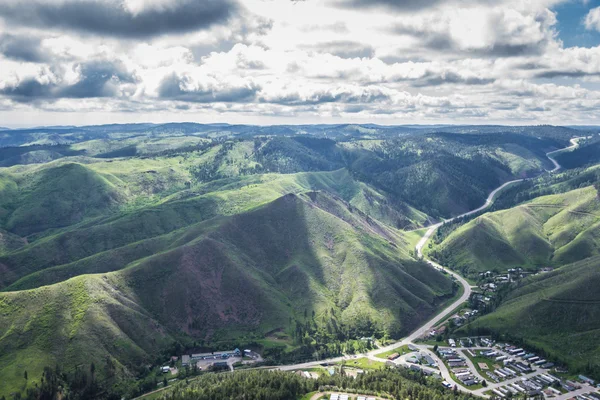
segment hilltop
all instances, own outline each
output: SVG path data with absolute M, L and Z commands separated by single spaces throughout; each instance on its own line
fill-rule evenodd
M 280 329 L 292 332 L 297 322 L 304 324 L 306 314 L 312 315 L 316 326 L 336 326 L 334 332 L 352 337 L 386 333 L 394 337 L 404 334 L 431 315 L 440 303 L 453 295 L 455 288 L 450 279 L 433 268 L 411 259 L 401 233 L 372 219 L 340 199 L 321 192 L 286 195 L 249 211 L 227 217 L 219 216 L 190 226 L 170 236 L 171 241 L 161 252 L 130 263 L 119 271 L 100 275 L 85 275 L 31 290 L 0 293 L 0 346 L 3 356 L 0 360 L 0 380 L 9 380 L 26 369 L 36 377 L 43 366 L 56 364 L 73 366 L 93 361 L 98 365 L 109 364 L 129 375 L 144 360 L 152 360 L 158 351 L 177 338 L 186 336 L 203 339 L 208 343 L 247 335 L 260 339 L 269 331 Z
M 590 186 L 564 193 L 539 197 L 510 209 L 485 214 L 476 218 L 455 230 L 439 245 L 429 252 L 444 264 L 468 274 L 489 271 L 505 271 L 510 268 L 519 267 L 535 270 L 549 266 L 560 266 L 596 255 L 600 252 L 600 244 L 596 239 L 600 226 L 600 204 L 596 187 Z

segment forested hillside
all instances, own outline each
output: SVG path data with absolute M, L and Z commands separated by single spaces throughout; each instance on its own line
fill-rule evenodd
M 596 256 L 575 263 L 566 265 L 552 272 L 539 275 L 531 278 L 515 290 L 511 292 L 499 308 L 494 312 L 478 319 L 463 329 L 471 333 L 493 332 L 506 334 L 511 338 L 522 340 L 529 345 L 542 350 L 547 359 L 566 362 L 576 371 L 597 376 L 600 372 L 600 349 L 597 338 L 600 327 L 600 293 L 597 289 L 600 284 L 600 257 Z
M 12 383 L 1 388 L 0 395 L 25 389 L 19 376 L 29 372 L 28 388 L 38 383 L 45 367 L 58 365 L 70 373 L 92 362 L 103 387 L 126 381 L 143 385 L 144 368 L 178 349 L 241 346 L 249 342 L 263 349 L 272 362 L 297 361 L 340 354 L 346 343 L 362 337 L 399 338 L 426 320 L 456 294 L 457 286 L 447 275 L 414 258 L 414 234 L 404 233 L 481 205 L 491 189 L 512 178 L 535 176 L 552 166 L 544 154 L 567 144 L 571 131 L 558 129 L 546 135 L 536 126 L 527 134 L 496 130 L 446 133 L 431 129 L 367 125 L 266 127 L 184 124 L 139 124 L 4 131 L 0 137 L 0 229 L 0 381 Z

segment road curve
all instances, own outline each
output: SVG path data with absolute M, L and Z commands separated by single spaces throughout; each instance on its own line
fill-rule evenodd
M 547 171 L 551 173 L 552 173 L 556 172 L 561 169 L 561 167 L 559 163 L 552 157 L 552 155 L 561 153 L 575 148 L 578 147 L 578 141 L 584 137 L 577 137 L 575 138 L 570 139 L 571 146 L 561 149 L 546 153 L 547 158 L 551 160 L 554 165 L 554 169 Z
M 361 355 L 349 356 L 345 356 L 291 365 L 280 366 L 271 368 L 272 369 L 287 371 L 314 367 L 324 363 L 336 363 L 345 360 L 350 360 L 365 356 L 371 359 L 376 359 L 375 355 L 391 350 L 404 345 L 410 344 L 420 337 L 431 330 L 435 326 L 449 313 L 468 300 L 472 291 L 472 287 L 464 278 L 453 271 L 427 258 L 426 262 L 433 267 L 444 270 L 453 277 L 463 286 L 464 292 L 461 297 L 418 328 L 407 337 L 399 341 Z M 436 230 L 445 222 L 450 222 L 460 218 L 480 212 L 491 206 L 496 195 L 503 189 L 512 184 L 526 180 L 527 179 L 519 179 L 506 182 L 491 192 L 482 206 L 478 208 L 439 223 L 430 226 L 416 246 L 416 253 L 419 258 L 423 257 L 422 250 L 424 246 Z M 554 169 L 547 171 L 552 173 L 558 171 L 561 167 L 552 155 L 571 149 L 576 148 L 581 137 L 578 137 L 570 139 L 571 146 L 547 153 L 546 156 L 554 163 Z M 482 396 L 484 390 L 472 391 L 458 385 L 459 390 Z M 442 375 L 450 375 L 447 371 L 442 371 Z M 442 367 L 443 363 L 437 363 Z

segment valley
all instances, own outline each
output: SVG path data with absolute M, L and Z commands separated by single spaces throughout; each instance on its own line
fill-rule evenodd
M 333 140 L 315 135 L 300 136 L 248 134 L 215 138 L 204 132 L 174 136 L 159 130 L 156 138 L 135 126 L 130 134 L 90 131 L 72 143 L 57 139 L 54 159 L 36 158 L 39 151 L 5 150 L 7 167 L 1 168 L 0 327 L 0 380 L 8 383 L 0 394 L 10 394 L 34 382 L 53 364 L 70 368 L 94 364 L 102 380 L 115 383 L 150 374 L 140 370 L 140 365 L 161 363 L 169 356 L 237 347 L 256 348 L 277 371 L 294 371 L 354 360 L 358 356 L 375 361 L 378 355 L 409 344 L 437 358 L 429 346 L 417 343 L 480 291 L 476 282 L 480 272 L 502 273 L 517 266 L 537 272 L 541 267 L 554 266 L 558 280 L 574 281 L 576 275 L 561 275 L 563 270 L 579 269 L 594 276 L 597 193 L 593 185 L 574 189 L 575 182 L 596 172 L 591 166 L 574 176 L 559 173 L 558 156 L 578 149 L 575 131 L 566 131 L 564 136 L 436 132 L 411 133 L 400 139 L 389 139 L 385 130 L 376 138 L 345 136 Z M 537 293 L 527 297 L 529 280 L 522 287 L 499 299 L 499 308 L 460 328 L 464 332 L 533 336 L 541 321 L 520 330 L 505 323 L 505 318 L 522 319 L 512 302 L 526 308 L 538 301 Z M 526 184 L 531 193 L 542 187 L 560 191 L 501 211 L 486 212 L 488 208 L 507 202 L 515 187 Z M 556 339 L 549 337 L 533 344 L 551 349 L 566 363 L 581 367 L 581 357 L 564 357 Z M 429 244 L 439 232 L 456 225 L 439 243 Z M 453 378 L 438 362 L 443 379 L 451 383 Z M 457 385 L 466 395 L 482 393 Z M 140 381 L 132 393 L 144 393 Z M 32 380 L 23 383 L 23 370 Z M 591 309 L 589 320 L 598 320 Z

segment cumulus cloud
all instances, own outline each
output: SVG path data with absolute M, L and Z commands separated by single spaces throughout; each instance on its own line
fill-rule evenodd
M 499 57 L 511 57 L 535 54 L 540 54 L 548 44 L 552 42 L 554 38 L 553 26 L 556 22 L 555 14 L 547 10 L 538 11 L 510 9 L 498 7 L 490 8 L 475 7 L 454 9 L 442 14 L 426 15 L 400 21 L 391 26 L 390 31 L 398 35 L 406 35 L 414 38 L 424 46 L 432 50 L 446 52 L 458 57 L 480 56 Z
M 160 84 L 158 90 L 158 96 L 163 99 L 202 103 L 224 102 L 228 103 L 235 102 L 247 102 L 253 100 L 259 88 L 254 82 L 220 82 L 215 79 L 206 79 L 199 81 L 189 76 L 185 76 L 181 77 L 176 74 L 171 74 L 163 79 Z
M 330 42 L 326 42 L 310 45 L 304 45 L 300 48 L 311 51 L 315 51 L 320 53 L 331 54 L 343 58 L 372 58 L 375 54 L 375 49 L 371 45 L 352 41 L 332 41 Z
M 33 36 L 25 35 L 18 36 L 9 34 L 0 34 L 0 52 L 4 57 L 20 61 L 31 62 L 42 62 L 48 60 L 48 54 L 41 49 L 41 40 L 38 38 Z
M 388 8 L 396 11 L 411 12 L 430 9 L 441 4 L 458 3 L 461 5 L 483 3 L 488 2 L 484 0 L 465 0 L 461 1 L 443 0 L 332 0 L 333 3 L 340 7 L 350 8 L 351 7 L 365 8 L 382 7 Z
M 584 20 L 584 24 L 586 28 L 586 29 L 600 31 L 600 7 L 596 7 L 596 8 L 591 9 L 586 16 Z
M 385 122 L 417 122 L 536 121 L 549 123 L 589 117 L 600 100 L 594 88 L 600 77 L 600 47 L 565 47 L 557 35 L 557 16 L 552 7 L 562 0 L 371 0 L 279 1 L 245 0 L 4 0 L 0 12 L 0 117 L 5 118 L 7 109 L 18 115 L 23 110 L 81 115 L 135 115 L 141 118 L 185 119 L 204 115 L 213 120 L 266 123 L 265 118 L 292 118 L 298 121 L 343 120 Z M 587 29 L 597 29 L 600 11 L 592 9 L 584 21 Z
M 0 16 L 11 25 L 51 29 L 64 29 L 98 35 L 139 38 L 150 37 L 163 34 L 188 32 L 207 28 L 216 23 L 221 23 L 227 20 L 237 8 L 237 4 L 230 0 L 175 0 L 168 3 L 157 3 L 149 2 L 147 6 L 142 6 L 128 7 L 120 0 L 64 0 L 60 1 L 44 0 L 30 0 L 25 2 L 18 0 L 5 0 L 0 8 Z
M 94 61 L 75 66 L 71 72 L 77 75 L 73 82 L 69 82 L 68 73 L 60 78 L 54 74 L 45 74 L 35 77 L 27 77 L 13 84 L 0 89 L 0 93 L 5 95 L 19 102 L 36 102 L 42 100 L 51 100 L 63 98 L 79 99 L 105 97 L 119 97 L 128 93 L 132 94 L 136 79 L 122 64 L 108 61 Z

